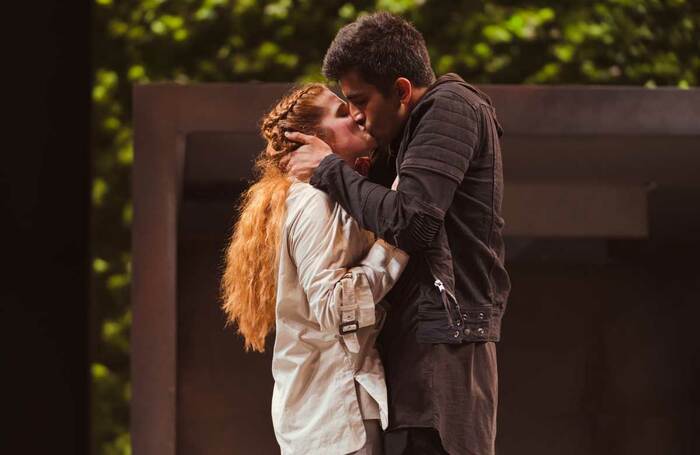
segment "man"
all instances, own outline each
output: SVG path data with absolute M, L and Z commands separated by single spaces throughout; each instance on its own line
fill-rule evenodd
M 372 175 L 387 176 L 374 167 L 369 178 L 361 176 L 334 154 L 328 145 L 316 137 L 290 132 L 288 138 L 304 144 L 292 155 L 287 168 L 292 174 L 329 194 L 365 228 L 411 254 L 409 265 L 388 297 L 391 306 L 380 341 L 389 395 L 390 424 L 384 439 L 387 454 L 493 454 L 496 430 L 497 372 L 495 342 L 500 338 L 500 324 L 511 285 L 504 267 L 503 221 L 500 215 L 502 195 L 502 168 L 499 138 L 501 131 L 490 98 L 452 73 L 435 80 L 423 36 L 405 20 L 386 13 L 376 13 L 341 28 L 326 54 L 322 70 L 328 79 L 339 81 L 354 120 L 369 132 L 389 154 L 389 160 L 375 159 L 375 166 L 394 161 L 399 180 L 395 190 L 386 189 L 393 177 L 383 178 L 383 186 L 370 180 Z

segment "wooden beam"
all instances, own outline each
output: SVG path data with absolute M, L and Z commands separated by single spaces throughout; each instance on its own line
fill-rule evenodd
M 674 88 L 649 89 L 637 87 L 603 86 L 567 86 L 485 85 L 480 87 L 494 100 L 497 113 L 507 135 L 642 135 L 654 135 L 671 136 L 700 134 L 700 89 L 681 90 Z

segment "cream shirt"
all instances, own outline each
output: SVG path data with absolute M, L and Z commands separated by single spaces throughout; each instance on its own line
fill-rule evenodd
M 374 343 L 383 318 L 381 307 L 375 307 L 398 279 L 408 260 L 406 253 L 362 230 L 354 220 L 325 194 L 306 183 L 295 181 L 290 188 L 286 204 L 287 211 L 282 233 L 280 252 L 276 310 L 276 336 L 271 370 L 275 381 L 272 402 L 272 416 L 275 434 L 283 455 L 292 454 L 314 455 L 345 454 L 358 450 L 364 445 L 366 437 L 356 385 L 377 403 L 383 429 L 388 425 L 387 394 L 383 368 Z M 341 321 L 350 329 L 356 324 L 359 328 L 355 333 L 340 334 Z

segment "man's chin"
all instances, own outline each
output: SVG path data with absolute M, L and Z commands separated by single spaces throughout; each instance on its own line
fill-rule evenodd
M 369 133 L 365 131 L 365 136 L 366 148 L 371 151 L 378 147 L 378 144 L 376 138 Z
M 368 135 L 370 139 L 369 141 L 372 149 L 375 149 L 383 146 L 382 141 L 378 138 L 370 133 L 368 133 Z
M 369 134 L 372 138 L 374 140 L 374 144 L 375 144 L 374 148 L 385 148 L 391 145 L 391 140 L 386 138 L 381 135 L 373 134 L 370 130 Z

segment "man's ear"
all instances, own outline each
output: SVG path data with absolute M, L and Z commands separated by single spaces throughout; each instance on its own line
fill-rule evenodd
M 394 84 L 394 88 L 401 104 L 408 105 L 410 104 L 413 89 L 412 84 L 408 79 L 401 77 L 396 79 Z

